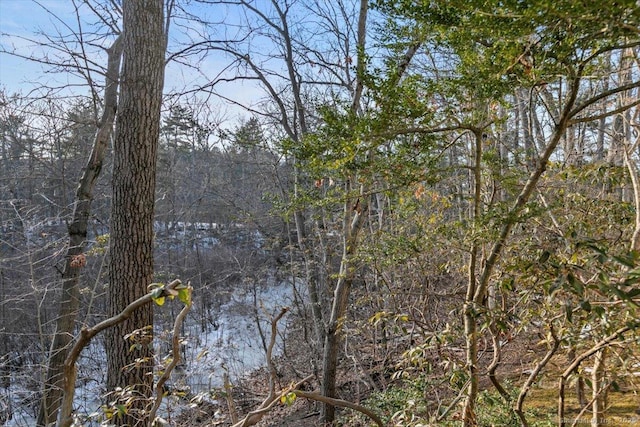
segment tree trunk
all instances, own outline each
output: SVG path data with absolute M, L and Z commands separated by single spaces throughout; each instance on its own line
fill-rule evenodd
M 122 36 L 119 36 L 108 50 L 108 61 L 103 115 L 94 139 L 93 149 L 78 185 L 72 221 L 68 228 L 69 240 L 62 277 L 62 293 L 56 325 L 42 398 L 37 421 L 37 426 L 45 426 L 55 423 L 62 397 L 64 363 L 75 328 L 75 323 L 79 307 L 79 292 L 78 288 L 79 274 L 84 262 L 84 251 L 86 244 L 87 228 L 95 184 L 100 173 L 111 135 L 117 106 L 118 76 L 122 51 Z
M 160 112 L 164 74 L 164 57 L 166 41 L 162 0 L 125 0 L 123 4 L 124 48 L 120 99 L 114 144 L 113 195 L 111 214 L 108 313 L 111 317 L 122 311 L 127 305 L 146 294 L 148 285 L 153 281 L 153 225 L 156 163 L 160 124 Z M 134 312 L 130 318 L 108 330 L 106 345 L 108 370 L 107 387 L 111 395 L 109 399 L 125 406 L 128 410 L 119 412 L 113 421 L 119 425 L 148 426 L 147 414 L 153 383 L 153 307 L 147 304 Z
M 517 107 L 519 111 L 519 115 L 522 125 L 522 129 L 523 133 L 522 137 L 523 145 L 524 161 L 530 171 L 535 163 L 535 148 L 531 119 L 531 109 L 528 103 L 529 94 L 527 90 L 523 88 L 517 90 L 516 95 L 518 102 Z
M 332 308 L 325 335 L 323 360 L 322 396 L 332 398 L 336 398 L 336 377 L 341 336 L 341 332 L 347 311 L 348 301 L 355 274 L 352 258 L 356 254 L 358 245 L 358 236 L 364 225 L 368 212 L 369 203 L 366 193 L 361 189 L 361 198 L 353 204 L 348 202 L 345 203 L 345 215 L 343 251 L 339 276 L 334 293 Z M 322 413 L 322 421 L 326 424 L 332 424 L 335 418 L 335 409 L 330 403 L 324 403 Z M 353 211 L 353 217 L 349 214 Z
M 322 396 L 329 398 L 336 398 L 336 378 L 342 326 L 345 320 L 349 298 L 355 274 L 355 270 L 352 258 L 356 254 L 359 242 L 358 237 L 368 215 L 370 203 L 370 196 L 364 185 L 360 185 L 359 197 L 354 203 L 347 199 L 344 204 L 343 231 L 343 254 L 340 265 L 339 278 L 336 284 L 332 306 L 326 327 L 323 359 Z M 358 57 L 356 71 L 358 76 L 352 99 L 351 110 L 353 114 L 359 114 L 361 99 L 364 88 L 363 76 L 365 71 L 366 60 L 364 55 L 368 12 L 368 4 L 367 0 L 360 0 L 357 34 Z M 332 425 L 335 418 L 335 407 L 328 402 L 324 402 L 322 409 L 321 418 L 325 425 Z M 345 194 L 350 195 L 352 188 L 350 183 L 358 181 L 353 177 L 348 177 L 345 187 Z
M 603 424 L 606 407 L 606 390 L 607 386 L 605 382 L 606 356 L 607 346 L 596 353 L 593 367 L 592 376 L 592 412 L 591 427 L 597 427 Z
M 478 243 L 474 242 L 470 250 L 468 273 L 468 281 L 463 310 L 463 318 L 466 352 L 466 369 L 469 378 L 463 412 L 463 422 L 465 427 L 477 425 L 475 410 L 475 404 L 477 399 L 479 378 L 478 369 L 478 348 L 477 313 L 485 294 L 477 295 L 477 280 L 478 258 L 480 249 Z M 483 145 L 482 132 L 479 128 L 473 131 L 474 149 L 472 174 L 473 190 L 472 196 L 473 200 L 470 211 L 471 223 L 479 221 L 482 211 L 482 157 Z

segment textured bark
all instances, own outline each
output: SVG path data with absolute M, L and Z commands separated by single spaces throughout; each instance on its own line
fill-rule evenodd
M 113 316 L 120 312 L 129 304 L 146 294 L 148 285 L 153 281 L 153 223 L 156 163 L 160 123 L 160 112 L 164 74 L 164 54 L 166 47 L 162 0 L 130 0 L 123 2 L 124 48 L 120 98 L 114 144 L 113 194 L 110 235 L 110 285 L 108 293 L 108 315 Z M 108 400 L 118 400 L 118 388 L 131 393 L 126 404 L 128 412 L 114 420 L 118 425 L 146 426 L 153 383 L 153 362 L 152 339 L 153 310 L 151 305 L 146 305 L 133 312 L 131 316 L 108 331 L 106 349 L 108 366 L 107 387 L 110 392 L 116 392 Z
M 118 76 L 122 51 L 122 38 L 120 35 L 108 50 L 108 61 L 104 102 L 104 111 L 95 136 L 93 148 L 77 188 L 72 221 L 69 226 L 69 243 L 65 259 L 65 265 L 62 275 L 62 296 L 60 301 L 55 333 L 48 363 L 47 375 L 37 421 L 37 426 L 46 426 L 54 423 L 61 403 L 64 380 L 64 363 L 75 328 L 75 323 L 79 307 L 79 293 L 78 284 L 86 243 L 87 229 L 94 189 L 99 176 L 109 143 L 115 118 L 117 104 Z

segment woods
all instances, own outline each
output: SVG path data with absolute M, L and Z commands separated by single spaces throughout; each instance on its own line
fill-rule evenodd
M 640 4 L 631 0 L 606 5 L 568 0 L 501 1 L 219 0 L 73 1 L 73 20 L 34 2 L 56 25 L 42 37 L 2 29 L 0 56 L 40 64 L 53 77 L 31 80 L 28 92 L 0 83 L 0 314 L 3 326 L 0 348 L 0 417 L 6 425 L 155 425 L 512 426 L 632 425 L 639 420 L 640 186 Z

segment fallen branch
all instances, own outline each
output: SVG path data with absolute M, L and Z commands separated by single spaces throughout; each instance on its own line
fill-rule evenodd
M 235 423 L 230 427 L 248 427 L 257 424 L 284 397 L 293 393 L 295 396 L 304 398 L 335 406 L 349 408 L 361 413 L 373 420 L 378 426 L 383 427 L 384 425 L 378 415 L 367 408 L 357 404 L 340 399 L 327 397 L 315 392 L 307 392 L 299 389 L 300 386 L 312 378 L 312 374 L 277 393 L 275 391 L 275 386 L 277 378 L 277 373 L 273 362 L 272 355 L 277 333 L 277 322 L 288 312 L 288 307 L 284 307 L 277 316 L 271 320 L 271 335 L 266 354 L 267 366 L 269 373 L 269 394 L 263 401 L 258 408 L 250 412 L 241 420 Z
M 361 405 L 341 399 L 327 397 L 315 392 L 308 392 L 296 389 L 289 391 L 289 393 L 293 393 L 298 397 L 314 400 L 334 406 L 345 407 L 359 412 L 373 420 L 379 427 L 385 427 L 380 417 L 371 410 Z
M 269 343 L 266 353 L 266 360 L 269 373 L 269 394 L 263 401 L 256 410 L 250 412 L 241 420 L 233 424 L 232 427 L 247 427 L 257 424 L 271 409 L 277 403 L 280 396 L 276 394 L 275 387 L 277 375 L 272 355 L 277 335 L 277 324 L 288 311 L 289 307 L 283 307 L 278 315 L 271 320 L 271 335 Z M 311 377 L 308 377 L 297 383 L 296 387 L 307 381 Z

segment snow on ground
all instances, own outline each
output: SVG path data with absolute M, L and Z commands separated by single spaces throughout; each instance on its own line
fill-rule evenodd
M 253 290 L 238 290 L 232 296 L 231 300 L 220 307 L 219 316 L 217 320 L 218 328 L 205 334 L 200 334 L 198 325 L 191 325 L 186 329 L 187 345 L 183 355 L 187 365 L 184 372 L 186 383 L 194 394 L 207 392 L 213 388 L 222 386 L 224 372 L 227 371 L 231 379 L 239 377 L 265 364 L 265 353 L 256 320 L 257 315 L 267 342 L 270 334 L 270 319 L 279 312 L 282 307 L 291 305 L 292 291 L 290 282 L 282 282 L 260 288 Z M 282 340 L 277 340 L 276 349 L 280 346 Z M 257 303 L 257 314 L 254 304 L 254 297 Z
M 201 333 L 201 325 L 194 321 L 187 322 L 184 329 L 183 365 L 174 372 L 171 387 L 182 388 L 188 387 L 189 395 L 201 395 L 206 400 L 215 389 L 223 386 L 223 376 L 226 371 L 232 382 L 251 371 L 265 365 L 265 352 L 255 318 L 259 318 L 267 343 L 270 336 L 270 319 L 284 307 L 292 305 L 293 292 L 292 285 L 288 280 L 254 288 L 238 289 L 231 294 L 230 300 L 219 307 L 216 321 L 217 329 L 212 328 L 206 333 Z M 83 353 L 80 362 L 75 402 L 76 412 L 82 419 L 95 418 L 100 415 L 100 396 L 105 392 L 106 364 L 102 341 L 97 337 Z M 29 373 L 13 372 L 10 387 L 0 388 L 0 424 L 9 427 L 30 427 L 34 425 L 38 400 L 37 385 L 42 373 L 38 370 Z M 165 411 L 173 411 L 185 403 L 165 398 Z M 2 420 L 2 413 L 12 412 L 12 420 Z M 281 345 L 281 339 L 277 339 L 276 354 Z M 98 425 L 86 420 L 85 426 Z M 157 356 L 163 357 L 161 345 Z

